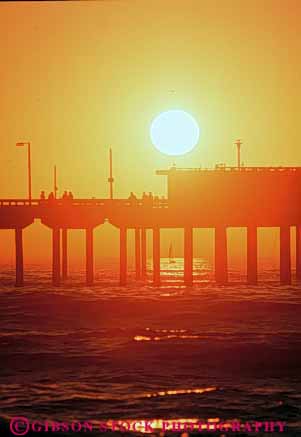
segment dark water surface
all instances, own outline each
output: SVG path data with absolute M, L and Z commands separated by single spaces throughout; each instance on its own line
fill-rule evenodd
M 160 288 L 133 283 L 124 288 L 117 286 L 113 275 L 97 272 L 101 282 L 92 287 L 82 286 L 77 274 L 64 286 L 55 289 L 49 285 L 49 273 L 32 268 L 28 275 L 28 286 L 17 290 L 12 285 L 12 272 L 2 272 L 0 327 L 0 417 L 6 419 L 20 415 L 32 419 L 66 421 L 77 420 L 94 422 L 111 419 L 214 419 L 223 421 L 282 420 L 288 424 L 284 435 L 297 435 L 301 428 L 301 285 L 281 286 L 275 281 L 275 271 L 266 270 L 263 284 L 256 287 L 234 284 L 222 288 L 204 281 L 189 289 L 171 281 L 182 267 L 182 259 L 171 267 L 163 261 L 162 267 L 167 283 Z M 210 272 L 201 260 L 195 262 L 198 280 L 210 279 Z M 237 279 L 237 272 L 231 271 L 231 279 Z

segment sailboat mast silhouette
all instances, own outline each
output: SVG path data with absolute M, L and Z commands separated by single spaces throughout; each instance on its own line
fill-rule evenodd
M 174 254 L 172 242 L 171 242 L 169 246 L 169 263 L 174 263 L 176 262 L 174 258 Z

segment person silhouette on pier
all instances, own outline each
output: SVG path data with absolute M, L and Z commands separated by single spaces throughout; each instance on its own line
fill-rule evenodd
M 131 206 L 135 205 L 137 202 L 137 196 L 132 192 L 131 191 L 129 198 L 128 196 L 128 200 L 130 201 Z
M 48 201 L 53 202 L 55 199 L 54 193 L 52 192 L 50 192 L 48 196 Z
M 73 200 L 74 197 L 72 192 L 70 190 L 68 194 L 68 199 L 71 200 Z
M 40 193 L 40 200 L 46 200 L 46 197 L 45 192 L 43 189 Z
M 64 200 L 68 200 L 68 192 L 65 190 L 62 196 L 63 201 Z
M 153 200 L 153 195 L 150 191 L 147 195 L 146 192 L 143 192 L 142 197 L 142 201 L 143 205 L 150 206 L 152 206 L 153 202 L 154 198 Z

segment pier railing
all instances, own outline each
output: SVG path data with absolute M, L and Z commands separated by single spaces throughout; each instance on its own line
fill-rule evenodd
M 0 207 L 6 207 L 10 206 L 17 207 L 40 207 L 44 206 L 46 207 L 69 206 L 79 206 L 114 207 L 141 207 L 150 206 L 154 208 L 168 208 L 168 199 L 138 199 L 134 200 L 126 199 L 99 199 L 93 198 L 91 199 L 31 199 L 33 200 L 25 199 L 0 199 Z
M 236 166 L 227 166 L 223 164 L 218 164 L 214 167 L 208 168 L 204 167 L 188 168 L 181 168 L 173 167 L 167 170 L 157 170 L 156 173 L 158 175 L 167 175 L 172 174 L 176 172 L 179 173 L 183 173 L 187 172 L 196 173 L 226 172 L 253 173 L 260 173 L 258 172 L 271 173 L 279 172 L 286 173 L 292 173 L 297 172 L 301 173 L 301 167 L 284 167 L 280 166 L 276 167 L 256 166 L 257 167 L 245 166 L 238 167 Z

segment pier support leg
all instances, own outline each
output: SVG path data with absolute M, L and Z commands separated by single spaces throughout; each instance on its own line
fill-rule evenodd
M 15 242 L 16 264 L 16 280 L 15 285 L 18 286 L 23 286 L 24 284 L 24 276 L 23 255 L 23 232 L 22 228 L 16 228 L 15 231 Z
M 52 229 L 52 279 L 53 285 L 57 286 L 60 285 L 60 228 L 56 227 Z
M 125 227 L 121 227 L 120 230 L 120 285 L 126 285 L 127 281 L 127 228 Z
M 257 257 L 258 259 L 257 236 L 257 226 L 248 226 L 247 231 L 247 284 L 257 284 L 258 278 L 258 262 Z
M 291 283 L 291 262 L 290 239 L 290 226 L 281 226 L 280 229 L 280 280 L 281 284 L 285 285 Z
M 159 227 L 155 227 L 154 229 L 153 227 L 153 281 L 154 285 L 159 286 L 161 281 L 160 278 L 160 229 Z
M 93 229 L 94 228 L 90 227 L 86 229 L 86 284 L 89 285 L 93 285 L 94 279 L 94 264 L 93 243 Z
M 217 284 L 223 285 L 228 282 L 228 273 L 227 250 L 227 231 L 225 226 L 219 226 L 215 228 L 215 276 Z
M 62 231 L 62 279 L 65 280 L 67 279 L 68 273 L 68 263 L 67 259 L 68 255 L 67 250 L 67 228 L 63 228 Z
M 146 228 L 142 228 L 141 231 L 141 271 L 142 279 L 145 280 L 147 275 L 147 268 L 146 264 L 147 260 L 146 249 Z
M 296 278 L 297 280 L 301 280 L 301 225 L 297 225 L 296 228 Z
M 190 286 L 193 284 L 193 228 L 191 227 L 185 227 L 184 230 L 184 281 L 185 285 Z
M 140 228 L 136 228 L 135 231 L 135 268 L 136 280 L 140 280 L 141 276 L 141 233 Z

